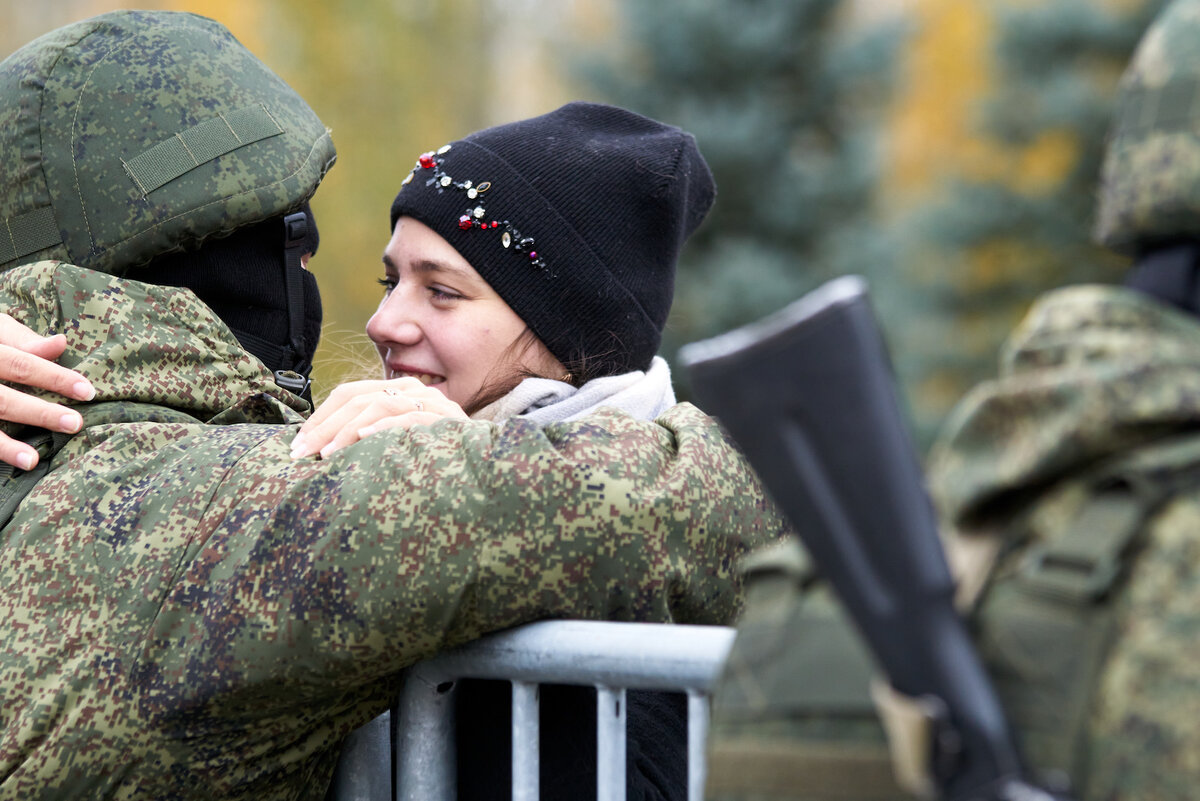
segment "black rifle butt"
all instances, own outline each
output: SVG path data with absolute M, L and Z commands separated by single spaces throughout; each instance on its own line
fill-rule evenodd
M 851 276 L 834 280 L 766 319 L 680 350 L 699 405 L 717 417 L 735 440 L 799 534 L 823 576 L 833 585 L 894 688 L 910 696 L 939 698 L 962 748 L 942 788 L 948 798 L 989 797 L 980 791 L 1021 775 L 1020 764 L 1004 714 L 962 621 L 953 606 L 954 582 L 948 567 L 919 462 L 900 403 L 891 364 L 862 279 Z

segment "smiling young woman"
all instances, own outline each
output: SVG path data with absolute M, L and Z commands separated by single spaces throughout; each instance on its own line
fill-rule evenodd
M 653 421 L 676 404 L 666 363 L 656 355 L 671 300 L 678 250 L 706 215 L 715 195 L 711 174 L 690 134 L 622 109 L 576 102 L 544 116 L 483 130 L 420 157 L 392 204 L 392 234 L 384 252 L 384 298 L 366 327 L 383 363 L 384 379 L 338 387 L 302 429 L 292 452 L 299 457 L 320 451 L 323 457 L 385 428 L 434 424 L 445 418 L 488 420 L 505 425 L 517 418 L 553 434 L 554 424 L 584 417 L 606 405 L 640 421 Z M 628 697 L 629 759 L 627 794 L 630 799 L 680 798 L 684 789 L 686 710 L 679 696 L 633 691 Z M 502 689 L 465 681 L 459 688 L 458 742 L 460 763 L 459 797 L 465 800 L 491 798 L 506 784 L 509 702 Z M 579 736 L 596 704 L 579 688 L 557 688 L 552 704 L 543 704 L 542 739 L 555 752 L 542 769 L 543 798 L 588 798 L 594 790 L 595 746 Z
M 391 207 L 392 235 L 383 255 L 385 296 L 366 329 L 383 361 L 383 381 L 354 382 L 335 389 L 300 431 L 291 449 L 298 459 L 318 452 L 325 456 L 381 429 L 433 423 L 445 417 L 502 421 L 519 416 L 541 424 L 577 418 L 606 405 L 650 421 L 675 404 L 667 363 L 656 355 L 673 295 L 676 261 L 681 246 L 706 216 L 716 194 L 711 174 L 691 134 L 620 108 L 577 101 L 543 116 L 485 129 L 420 156 Z
M 469 414 L 479 411 L 488 389 L 495 381 L 502 396 L 527 375 L 562 377 L 568 372 L 535 336 L 523 337 L 530 329 L 453 246 L 421 221 L 405 216 L 398 219 L 383 258 L 385 296 L 367 325 L 367 332 L 379 352 L 387 379 L 410 377 L 438 390 Z

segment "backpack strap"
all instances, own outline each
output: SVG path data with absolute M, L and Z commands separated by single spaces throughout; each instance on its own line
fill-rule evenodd
M 961 614 L 968 615 L 975 606 L 989 582 L 996 562 L 1005 550 L 1007 539 L 1003 531 L 994 530 L 978 531 L 943 540 L 947 560 L 956 582 L 955 605 Z
M 1026 592 L 1071 604 L 1086 604 L 1098 602 L 1109 593 L 1126 568 L 1131 551 L 1149 519 L 1159 511 L 1168 499 L 1189 482 L 1200 485 L 1200 471 L 1189 471 L 1173 480 L 1155 483 L 1136 477 L 1116 475 L 1106 476 L 1096 483 L 1088 500 L 1062 535 L 1032 548 L 1020 568 L 1018 581 Z

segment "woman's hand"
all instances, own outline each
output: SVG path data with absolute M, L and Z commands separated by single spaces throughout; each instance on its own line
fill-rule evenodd
M 0 313 L 0 380 L 46 390 L 81 401 L 91 400 L 95 395 L 95 389 L 81 374 L 53 363 L 66 349 L 66 338 L 61 334 L 50 337 L 42 337 L 7 314 Z M 59 432 L 74 433 L 82 427 L 82 419 L 78 412 L 61 405 L 42 400 L 10 387 L 0 385 L 0 420 L 36 426 Z M 0 432 L 0 460 L 27 471 L 37 464 L 38 455 L 35 449 Z
M 395 427 L 409 428 L 415 425 L 431 423 L 445 417 L 469 419 L 460 406 L 437 390 L 424 385 L 416 378 L 407 377 L 398 379 L 358 381 L 339 385 L 304 424 L 291 444 L 291 457 L 302 458 L 319 452 L 324 457 L 375 432 Z

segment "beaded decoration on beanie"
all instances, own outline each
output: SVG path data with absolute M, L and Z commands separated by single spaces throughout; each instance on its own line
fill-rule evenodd
M 691 134 L 629 111 L 607 105 L 574 102 L 542 116 L 485 129 L 421 156 L 391 206 L 391 228 L 402 215 L 426 224 L 455 247 L 562 363 L 590 378 L 646 369 L 657 351 L 673 296 L 676 261 L 682 244 L 706 216 L 716 194 L 712 175 Z

